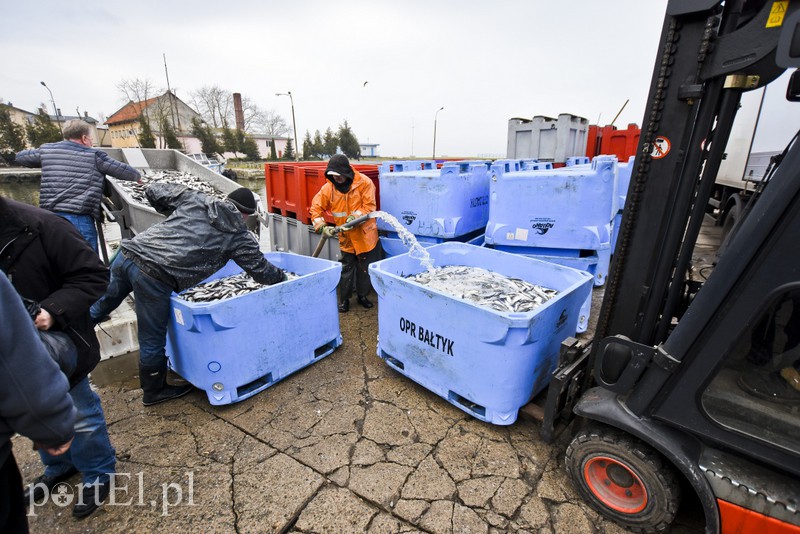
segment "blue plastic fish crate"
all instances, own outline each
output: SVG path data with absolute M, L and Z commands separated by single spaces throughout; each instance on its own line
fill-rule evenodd
M 617 202 L 615 197 L 616 177 L 616 157 L 598 156 L 591 164 L 548 170 L 528 170 L 516 172 L 506 172 L 502 166 L 493 166 L 489 208 L 489 218 L 486 229 L 486 243 L 493 245 L 598 250 L 609 247 L 611 237 L 611 221 L 616 213 Z
M 437 168 L 436 162 L 432 160 L 392 160 L 390 161 L 384 161 L 379 168 L 379 175 L 389 172 L 405 172 L 423 170 L 431 170 Z
M 523 247 L 500 245 L 485 245 L 490 248 L 514 254 L 519 254 L 563 265 L 588 272 L 594 277 L 594 285 L 598 287 L 604 285 L 609 272 L 611 255 L 613 251 L 609 244 L 605 244 L 600 250 L 555 249 L 536 247 Z
M 487 164 L 483 162 L 446 162 L 441 169 L 388 172 L 382 171 L 380 175 L 380 202 L 381 210 L 391 214 L 414 235 L 452 239 L 485 228 L 489 212 L 489 177 Z M 379 229 L 386 231 L 396 230 L 380 219 L 378 223 Z
M 173 294 L 171 301 L 171 317 L 168 329 L 167 353 L 171 367 L 193 385 L 205 391 L 211 405 L 225 405 L 243 400 L 260 392 L 294 372 L 315 362 L 330 354 L 342 343 L 337 306 L 336 288 L 340 278 L 341 264 L 328 260 L 279 252 L 269 252 L 264 255 L 273 265 L 301 276 L 296 279 L 279 283 L 244 295 L 212 302 L 196 303 L 183 300 Z M 205 281 L 237 274 L 243 271 L 235 263 L 231 262 Z
M 484 241 L 484 234 L 483 230 L 479 230 L 453 239 L 436 238 L 425 236 L 415 236 L 420 245 L 426 248 L 438 244 L 446 242 L 459 242 L 471 244 L 477 246 L 481 246 Z M 385 235 L 381 235 L 379 239 L 386 257 L 392 257 L 409 252 L 409 248 L 404 244 L 399 236 L 396 232 L 386 232 Z
M 630 156 L 629 161 L 618 164 L 617 183 L 617 187 L 618 211 L 614 218 L 611 243 L 612 254 L 616 246 L 622 219 L 622 213 L 626 201 L 634 164 L 635 156 Z
M 618 164 L 617 181 L 617 206 L 618 212 L 621 212 L 624 208 L 634 165 L 634 156 L 631 156 L 627 162 L 622 162 Z
M 547 385 L 557 362 L 561 341 L 575 334 L 581 306 L 591 292 L 592 276 L 582 271 L 517 255 L 461 243 L 444 243 L 427 248 L 436 266 L 458 265 L 482 268 L 557 290 L 559 294 L 535 310 L 524 313 L 503 313 L 462 300 L 408 280 L 406 276 L 416 274 L 424 270 L 419 261 L 405 254 L 370 264 L 369 272 L 379 300 L 378 313 L 379 339 L 377 353 L 391 367 L 480 420 L 499 425 L 510 425 L 516 420 L 519 409 Z
M 564 249 L 529 249 L 518 247 L 508 247 L 487 245 L 488 248 L 519 255 L 584 271 L 593 277 L 594 286 L 602 286 L 607 276 L 610 257 L 610 250 L 606 249 L 599 254 L 595 251 L 583 251 Z M 591 294 L 581 306 L 576 332 L 581 333 L 585 332 L 588 328 L 591 311 Z
M 573 156 L 566 159 L 566 166 L 568 167 L 580 165 L 586 165 L 590 164 L 590 158 L 586 156 Z

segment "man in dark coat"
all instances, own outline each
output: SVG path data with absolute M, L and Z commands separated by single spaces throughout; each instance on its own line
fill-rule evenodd
M 34 320 L 38 330 L 58 330 L 68 335 L 76 346 L 78 355 L 76 369 L 69 378 L 71 396 L 77 410 L 74 441 L 69 453 L 56 457 L 40 450 L 40 455 L 46 467 L 45 472 L 32 486 L 34 501 L 44 497 L 45 491 L 78 471 L 82 474 L 84 486 L 83 495 L 73 509 L 73 515 L 83 517 L 92 513 L 109 491 L 109 474 L 115 472 L 115 452 L 110 442 L 104 414 L 97 394 L 91 390 L 88 374 L 100 360 L 99 344 L 89 314 L 90 305 L 103 295 L 109 280 L 108 270 L 72 224 L 48 211 L 0 197 L 0 267 L 20 295 L 39 303 L 42 309 Z
M 0 390 L 0 532 L 24 533 L 28 531 L 22 487 L 22 480 L 12 450 L 10 439 L 17 432 L 31 439 L 38 447 L 47 449 L 50 454 L 62 454 L 68 450 L 74 431 L 75 410 L 68 392 L 68 382 L 43 346 L 29 316 L 16 292 L 4 274 L 0 271 L 0 374 L 3 378 L 3 386 Z
M 63 130 L 64 140 L 56 143 L 47 143 L 36 149 L 24 150 L 16 154 L 15 163 L 28 167 L 42 167 L 42 175 L 39 207 L 51 211 L 73 223 L 96 252 L 98 238 L 95 221 L 100 219 L 100 205 L 106 174 L 122 180 L 133 181 L 140 181 L 140 172 L 127 164 L 110 158 L 105 152 L 92 148 L 93 144 L 90 125 L 82 120 L 71 120 L 66 123 Z
M 267 261 L 254 238 L 247 229 L 244 219 L 255 212 L 256 202 L 253 193 L 246 188 L 238 188 L 222 201 L 181 185 L 168 183 L 154 183 L 144 192 L 151 205 L 160 213 L 168 215 L 166 220 L 150 227 L 130 240 L 123 241 L 120 253 L 111 264 L 111 281 L 107 292 L 91 309 L 91 317 L 97 322 L 117 308 L 132 290 L 135 296 L 140 360 L 139 373 L 144 405 L 148 406 L 182 396 L 191 390 L 191 386 L 175 386 L 167 384 L 166 335 L 171 312 L 170 294 L 190 288 L 216 272 L 232 259 L 258 283 L 271 285 L 285 280 L 285 273 Z

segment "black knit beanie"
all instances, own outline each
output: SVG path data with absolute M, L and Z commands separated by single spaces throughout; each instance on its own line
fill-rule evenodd
M 343 193 L 348 192 L 354 178 L 354 172 L 346 156 L 342 154 L 335 154 L 330 158 L 325 172 L 326 176 L 332 183 L 337 190 Z M 330 177 L 329 172 L 335 172 L 345 177 L 345 183 L 339 184 Z
M 244 187 L 240 187 L 228 195 L 227 199 L 233 203 L 241 213 L 248 214 L 253 214 L 256 210 L 256 202 L 252 191 Z

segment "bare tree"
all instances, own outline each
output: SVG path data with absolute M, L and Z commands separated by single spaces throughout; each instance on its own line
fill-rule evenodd
M 257 127 L 257 118 L 262 112 L 254 102 L 248 97 L 242 95 L 242 103 L 244 122 L 244 131 L 250 133 L 254 133 L 254 127 Z
M 123 79 L 115 85 L 125 102 L 142 102 L 149 99 L 159 93 L 151 81 L 147 79 Z
M 124 100 L 128 103 L 137 103 L 135 111 L 138 116 L 142 116 L 149 122 L 151 127 L 153 118 L 151 110 L 145 107 L 144 102 L 151 98 L 160 94 L 161 90 L 156 89 L 153 83 L 148 79 L 137 79 L 124 79 L 116 84 L 117 89 Z M 159 113 L 155 120 L 160 120 L 163 113 Z
M 204 86 L 197 90 L 190 93 L 191 102 L 193 107 L 200 113 L 206 123 L 210 124 L 214 128 L 227 128 L 233 121 L 230 120 L 233 115 L 233 102 L 232 93 L 223 89 L 218 86 Z
M 205 86 L 190 93 L 192 106 L 200 113 L 204 121 L 213 128 L 232 128 L 236 125 L 232 91 L 228 91 L 217 86 Z M 271 135 L 281 135 L 289 131 L 286 121 L 272 110 L 267 111 L 260 109 L 256 103 L 243 94 L 242 101 L 244 124 L 244 131 L 248 133 L 265 133 Z
M 273 110 L 269 110 L 265 111 L 261 111 L 253 120 L 254 128 L 259 131 L 268 135 L 275 136 L 280 136 L 286 134 L 289 130 L 287 122 L 283 117 L 279 115 Z

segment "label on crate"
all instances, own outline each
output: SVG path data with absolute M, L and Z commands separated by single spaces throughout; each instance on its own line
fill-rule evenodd
M 551 229 L 555 226 L 555 219 L 549 218 L 535 218 L 531 220 L 531 228 L 536 231 L 538 235 L 544 235 Z
M 414 212 L 408 211 L 403 211 L 401 214 L 401 218 L 405 223 L 407 225 L 411 225 L 414 221 L 418 215 Z
M 514 240 L 527 241 L 528 237 L 528 230 L 524 228 L 517 228 L 514 234 L 511 234 L 510 239 Z
M 181 325 L 184 325 L 184 321 L 183 319 L 181 310 L 176 308 L 174 311 L 175 318 L 177 323 Z
M 470 199 L 470 207 L 473 208 L 484 206 L 489 204 L 489 195 L 475 197 Z
M 454 356 L 453 350 L 454 340 L 451 340 L 431 330 L 406 319 L 401 316 L 399 324 L 401 332 L 405 333 L 435 349 L 439 350 L 448 355 Z

